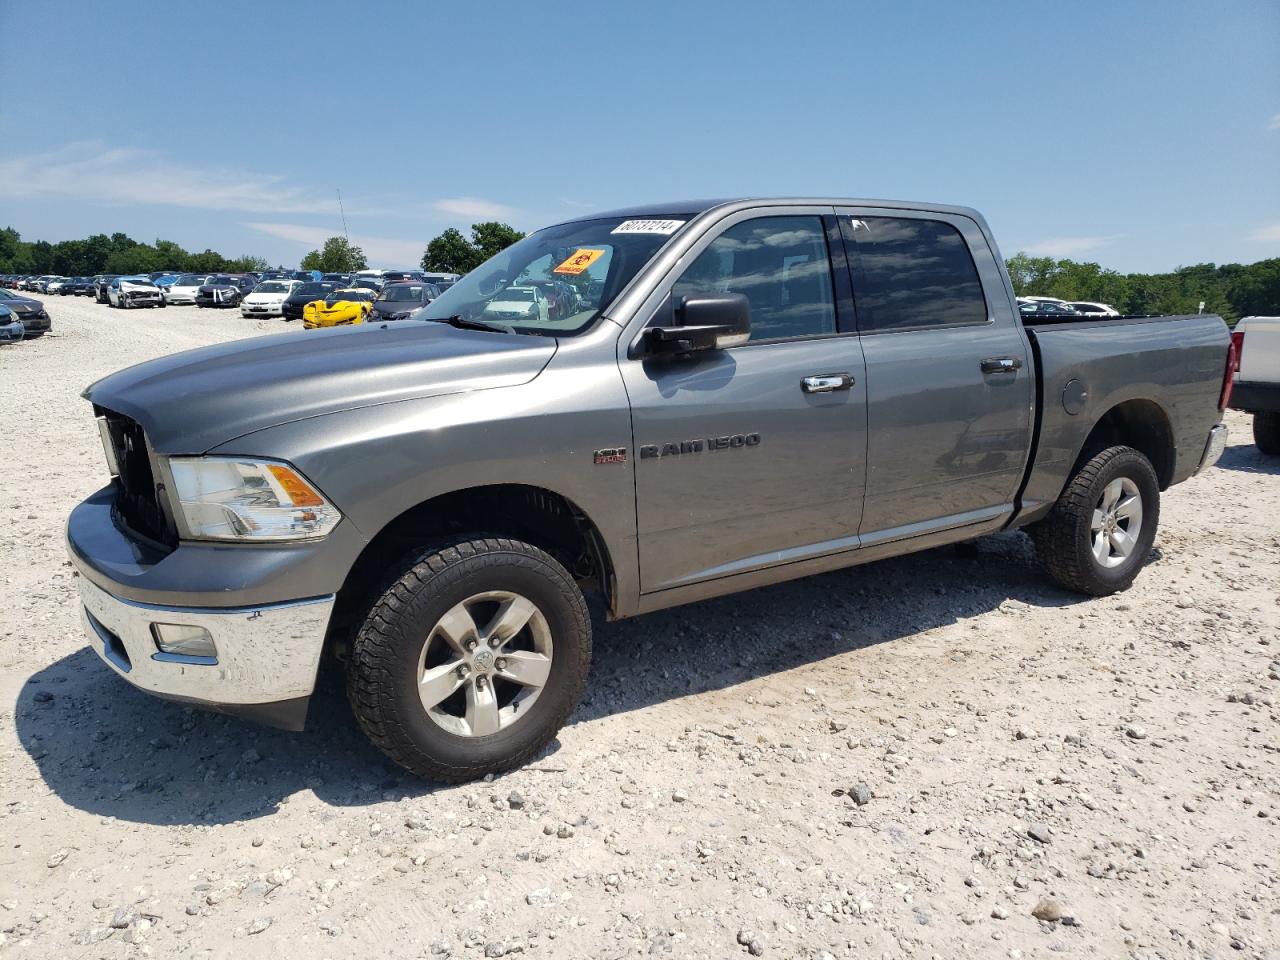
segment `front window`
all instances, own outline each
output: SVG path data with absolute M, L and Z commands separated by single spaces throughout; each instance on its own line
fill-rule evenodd
M 421 285 L 406 285 L 402 286 L 387 286 L 376 299 L 386 302 L 421 302 L 424 298 L 425 287 Z
M 745 295 L 750 305 L 751 341 L 830 335 L 837 329 L 831 270 L 822 220 L 815 216 L 772 216 L 746 220 L 727 229 L 698 256 L 671 289 L 674 298 L 733 293 Z
M 415 316 L 422 320 L 447 320 L 455 317 L 503 325 L 518 333 L 565 336 L 577 335 L 587 330 L 688 217 L 622 220 L 614 218 L 567 223 L 540 230 L 504 250 L 465 275 Z M 593 284 L 599 284 L 600 296 L 592 302 L 586 294 Z
M 291 288 L 290 284 L 278 281 L 265 281 L 257 285 L 254 289 L 253 293 L 283 293 L 288 292 Z

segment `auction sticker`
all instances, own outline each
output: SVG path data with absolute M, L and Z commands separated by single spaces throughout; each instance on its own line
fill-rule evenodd
M 611 231 L 612 234 L 649 234 L 670 235 L 684 225 L 685 221 L 681 220 L 629 220 L 622 223 Z
M 586 271 L 592 264 L 607 252 L 603 249 L 594 249 L 580 248 L 567 259 L 554 268 L 552 272 L 559 274 L 579 275 Z

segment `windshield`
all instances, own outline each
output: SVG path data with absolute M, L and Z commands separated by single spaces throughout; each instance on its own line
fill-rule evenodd
M 207 281 L 207 276 L 199 275 L 187 274 L 179 277 L 175 282 L 174 286 L 197 286 L 202 284 Z
M 454 317 L 500 324 L 520 333 L 574 336 L 589 328 L 623 288 L 682 224 L 683 219 L 674 220 L 612 218 L 563 224 L 538 231 L 501 252 L 457 281 L 414 318 L 424 320 L 448 320 Z
M 314 297 L 321 297 L 328 294 L 335 288 L 335 284 L 331 282 L 308 282 L 300 285 L 294 291 L 294 295 L 298 295 Z
M 422 285 L 397 285 L 385 287 L 377 298 L 380 301 L 405 302 L 419 302 L 424 299 L 426 288 Z
M 279 281 L 265 281 L 258 284 L 254 289 L 253 293 L 281 293 L 288 292 L 291 288 L 291 284 Z
M 374 291 L 363 289 L 346 289 L 332 292 L 326 299 L 331 304 L 343 301 L 370 301 L 374 299 Z

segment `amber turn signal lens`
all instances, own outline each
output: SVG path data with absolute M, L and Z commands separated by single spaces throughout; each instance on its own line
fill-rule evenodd
M 324 499 L 305 482 L 297 473 L 285 466 L 274 464 L 269 464 L 268 469 L 289 496 L 294 507 L 320 506 L 325 503 Z

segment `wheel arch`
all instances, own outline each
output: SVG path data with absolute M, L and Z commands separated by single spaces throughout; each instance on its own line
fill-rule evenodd
M 1081 466 L 1102 450 L 1117 445 L 1129 446 L 1144 454 L 1153 466 L 1162 492 L 1171 485 L 1175 473 L 1177 448 L 1171 420 L 1167 411 L 1156 401 L 1144 398 L 1133 398 L 1115 404 L 1094 424 L 1078 453 L 1071 472 L 1073 477 Z
M 618 596 L 615 567 L 606 542 L 597 525 L 568 497 L 547 488 L 526 484 L 497 484 L 461 489 L 441 494 L 412 506 L 387 522 L 360 552 L 338 592 L 327 645 L 341 655 L 396 564 L 418 548 L 445 537 L 471 535 L 499 536 L 524 541 L 549 553 L 566 568 L 585 591 L 598 591 L 611 612 Z

